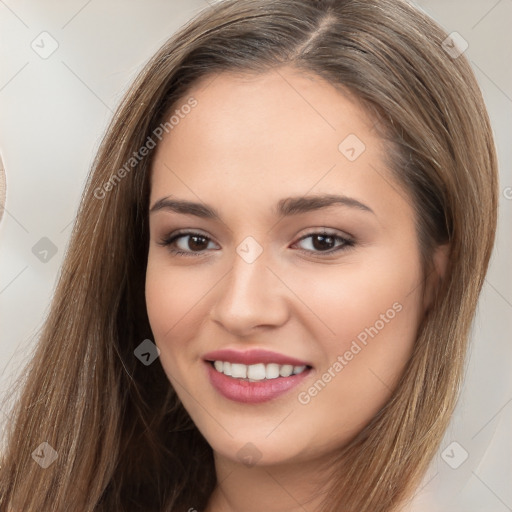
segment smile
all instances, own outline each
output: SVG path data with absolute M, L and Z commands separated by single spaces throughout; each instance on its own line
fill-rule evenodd
M 216 360 L 213 365 L 217 372 L 222 373 L 227 376 L 239 379 L 245 379 L 250 382 L 254 382 L 275 379 L 281 377 L 287 377 L 299 374 L 305 371 L 307 367 L 306 365 L 294 366 L 289 364 L 281 365 L 275 363 L 263 364 L 263 363 L 248 365 Z
M 257 349 L 242 351 L 227 349 L 207 353 L 203 357 L 208 378 L 213 388 L 223 397 L 239 403 L 252 404 L 266 402 L 280 397 L 297 386 L 311 373 L 313 366 L 304 361 L 281 354 L 264 350 Z

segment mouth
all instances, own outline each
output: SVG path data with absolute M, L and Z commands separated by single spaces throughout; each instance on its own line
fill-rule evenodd
M 204 360 L 210 382 L 216 391 L 229 400 L 242 403 L 259 403 L 269 401 L 281 396 L 299 384 L 314 368 L 307 362 L 279 354 L 261 350 L 254 350 L 242 352 L 230 350 L 221 350 L 204 355 Z
M 235 379 L 243 380 L 249 382 L 260 382 L 266 380 L 270 380 L 289 377 L 292 375 L 299 375 L 313 367 L 308 365 L 296 365 L 286 364 L 282 365 L 275 363 L 267 363 L 269 364 L 260 363 L 248 365 L 240 363 L 235 363 L 227 361 L 216 360 L 214 361 L 206 361 L 218 372 Z

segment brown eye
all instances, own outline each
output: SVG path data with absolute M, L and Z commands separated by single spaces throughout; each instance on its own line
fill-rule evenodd
M 172 235 L 162 240 L 159 244 L 168 247 L 170 252 L 177 255 L 196 256 L 202 255 L 202 253 L 208 249 L 208 245 L 211 240 L 203 234 L 192 232 L 181 232 Z
M 354 241 L 350 239 L 332 233 L 322 232 L 311 233 L 301 238 L 299 242 L 306 240 L 310 240 L 306 245 L 310 246 L 302 251 L 312 253 L 334 253 L 354 245 Z
M 188 238 L 188 245 L 186 242 L 185 246 L 186 244 L 190 250 L 195 251 L 199 251 L 203 250 L 207 248 L 208 242 L 205 243 L 206 237 L 202 236 L 194 235 L 187 235 L 184 237 L 182 236 L 181 238 Z

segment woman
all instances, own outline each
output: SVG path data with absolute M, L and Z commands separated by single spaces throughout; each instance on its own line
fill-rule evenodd
M 331 1 L 226 0 L 203 12 L 169 40 L 141 72 L 118 110 L 99 150 L 83 199 L 52 306 L 17 407 L 2 462 L 0 503 L 5 510 L 96 510 L 187 511 L 252 510 L 392 511 L 405 504 L 436 451 L 453 409 L 462 375 L 468 334 L 494 242 L 497 204 L 497 163 L 489 120 L 470 65 L 433 21 L 401 0 Z

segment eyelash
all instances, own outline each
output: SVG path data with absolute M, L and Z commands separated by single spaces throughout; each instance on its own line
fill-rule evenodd
M 172 254 L 178 256 L 195 257 L 202 256 L 206 250 L 198 251 L 183 251 L 171 248 L 170 246 L 179 239 L 188 236 L 198 236 L 204 238 L 205 240 L 212 241 L 209 237 L 197 232 L 187 231 L 183 231 L 172 234 L 158 242 L 161 246 L 167 247 Z M 331 255 L 350 248 L 354 246 L 355 242 L 353 239 L 340 236 L 324 230 L 320 232 L 312 232 L 300 238 L 297 242 L 300 242 L 308 238 L 318 235 L 331 237 L 338 241 L 342 242 L 342 244 L 335 248 L 327 251 L 314 251 L 302 249 L 299 249 L 300 252 L 309 254 Z

